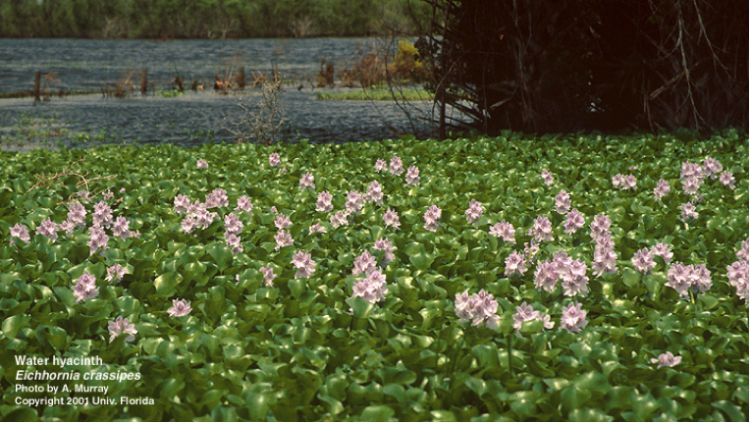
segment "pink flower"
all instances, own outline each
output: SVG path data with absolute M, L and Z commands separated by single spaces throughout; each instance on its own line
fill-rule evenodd
M 668 264 L 672 260 L 673 256 L 671 249 L 671 245 L 664 243 L 658 243 L 652 247 L 651 252 L 652 256 L 661 256 L 664 262 Z
M 416 185 L 418 184 L 420 179 L 419 174 L 419 169 L 415 166 L 410 166 L 407 170 L 405 180 L 408 186 L 409 185 Z
M 524 323 L 538 320 L 542 322 L 545 329 L 551 329 L 555 326 L 548 314 L 542 313 L 533 309 L 533 307 L 525 302 L 524 302 L 516 308 L 516 311 L 513 316 L 513 328 L 519 332 L 522 328 Z
M 692 280 L 691 276 L 692 272 L 690 266 L 687 266 L 680 263 L 676 263 L 670 267 L 667 275 L 668 279 L 665 285 L 676 290 L 681 297 L 688 297 L 689 288 L 692 286 Z
M 551 186 L 554 182 L 554 178 L 551 172 L 546 169 L 542 169 L 541 176 L 545 185 L 547 186 Z
M 28 228 L 22 224 L 16 224 L 10 228 L 10 234 L 12 238 L 16 238 L 26 243 L 30 242 L 30 236 Z
M 275 225 L 277 229 L 284 229 L 288 227 L 292 224 L 291 220 L 285 215 L 281 213 L 278 213 L 274 221 L 274 225 Z
M 456 315 L 463 322 L 470 322 L 474 326 L 479 326 L 483 325 L 494 330 L 499 324 L 500 319 L 497 313 L 498 304 L 493 295 L 481 289 L 479 293 L 469 296 L 467 291 L 460 294 L 456 294 L 454 307 Z
M 676 290 L 681 297 L 687 297 L 691 286 L 696 291 L 701 292 L 705 292 L 709 290 L 712 285 L 711 274 L 705 265 L 686 265 L 679 263 L 675 263 L 668 269 L 666 286 L 670 287 Z
M 393 156 L 390 161 L 390 163 L 389 170 L 391 174 L 396 176 L 401 175 L 402 172 L 403 174 L 403 164 L 401 159 L 397 156 Z
M 477 221 L 482 215 L 484 211 L 484 207 L 483 207 L 482 203 L 472 199 L 469 203 L 468 207 L 465 211 L 465 215 L 468 223 L 473 223 Z
M 717 160 L 713 158 L 709 157 L 704 159 L 702 168 L 708 176 L 712 178 L 716 178 L 716 176 L 722 172 L 723 168 L 722 164 Z
M 92 226 L 89 230 L 89 238 L 88 245 L 90 250 L 90 254 L 94 254 L 97 250 L 101 249 L 103 250 L 107 248 L 108 244 L 109 237 L 105 233 L 104 229 L 98 226 Z
M 607 215 L 603 214 L 597 214 L 590 225 L 591 233 L 591 238 L 595 240 L 602 236 L 609 236 L 609 232 L 611 224 L 611 221 Z
M 118 216 L 115 220 L 112 226 L 112 233 L 113 235 L 122 239 L 126 239 L 134 234 L 129 229 L 129 221 L 124 217 Z
M 225 231 L 229 233 L 239 234 L 243 231 L 244 225 L 238 216 L 234 213 L 230 213 L 225 216 L 224 221 L 225 227 Z
M 511 276 L 515 274 L 519 275 L 523 275 L 527 270 L 526 263 L 524 256 L 514 251 L 505 259 L 505 267 L 504 274 L 507 276 Z
M 561 328 L 565 329 L 571 332 L 578 333 L 588 324 L 586 317 L 587 313 L 582 307 L 580 303 L 572 303 L 563 312 L 561 317 L 560 324 Z
M 609 234 L 606 234 L 595 240 L 594 258 L 592 264 L 592 268 L 595 275 L 600 276 L 605 273 L 614 273 L 616 270 L 617 254 L 614 250 L 614 245 Z
M 279 230 L 275 236 L 276 248 L 277 251 L 285 247 L 293 245 L 294 241 L 290 233 L 283 230 Z
M 549 261 L 542 261 L 537 266 L 535 273 L 535 288 L 550 292 L 555 290 L 558 278 L 557 265 L 555 262 Z
M 440 208 L 433 204 L 427 210 L 424 214 L 423 217 L 425 223 L 423 228 L 429 231 L 434 232 L 437 230 L 441 216 L 442 212 Z
M 205 204 L 197 202 L 189 205 L 186 216 L 181 223 L 182 230 L 187 233 L 191 233 L 195 228 L 206 229 L 209 227 L 218 216 L 216 212 L 209 212 L 206 208 Z
M 383 301 L 388 291 L 385 275 L 378 270 L 374 270 L 361 279 L 356 282 L 353 287 L 353 297 L 359 297 L 373 304 Z
M 637 180 L 635 176 L 631 174 L 625 176 L 624 183 L 624 188 L 626 189 L 633 190 L 635 189 L 637 184 Z
M 85 207 L 75 200 L 68 205 L 68 211 L 66 220 L 73 228 L 78 227 L 85 226 L 86 222 L 86 217 L 87 213 Z
M 727 277 L 730 285 L 735 288 L 736 294 L 738 297 L 746 302 L 748 301 L 748 288 L 749 284 L 748 275 L 749 270 L 748 261 L 740 259 L 727 266 Z
M 585 225 L 585 219 L 582 213 L 580 213 L 577 209 L 573 209 L 567 213 L 565 222 L 563 223 L 564 232 L 568 234 L 572 234 L 576 232 L 580 229 Z
M 732 173 L 728 171 L 724 171 L 719 175 L 719 179 L 720 183 L 726 187 L 733 189 L 734 189 L 735 185 L 735 178 Z
M 669 183 L 664 179 L 660 179 L 657 183 L 653 191 L 654 195 L 657 200 L 660 200 L 669 193 L 671 189 Z
M 686 202 L 680 206 L 681 210 L 681 217 L 683 221 L 698 219 L 699 215 L 694 204 L 690 202 Z
M 331 215 L 330 220 L 331 225 L 334 229 L 339 227 L 348 225 L 348 218 L 351 213 L 347 210 L 340 210 Z
M 196 163 L 196 167 L 199 169 L 207 169 L 208 167 L 208 163 L 207 161 L 203 159 L 199 159 Z
M 386 264 L 395 259 L 394 248 L 393 244 L 389 240 L 385 239 L 377 239 L 374 244 L 374 249 L 378 251 L 382 251 L 384 254 L 384 260 Z
M 384 223 L 386 227 L 391 227 L 395 229 L 400 229 L 400 222 L 398 213 L 392 209 L 388 208 L 383 216 Z
M 500 238 L 505 242 L 512 244 L 515 244 L 515 229 L 512 224 L 506 221 L 501 221 L 490 227 L 489 232 L 490 235 Z
M 625 182 L 625 176 L 621 174 L 617 174 L 613 176 L 612 176 L 611 180 L 613 187 L 617 188 L 621 188 L 624 186 Z
M 378 269 L 377 268 L 376 258 L 366 250 L 361 255 L 356 258 L 353 265 L 352 274 L 356 276 L 363 274 L 368 274 Z
M 192 311 L 191 302 L 186 300 L 177 298 L 172 300 L 172 306 L 166 311 L 170 317 L 183 317 L 188 315 Z
M 75 300 L 78 303 L 89 299 L 94 298 L 98 295 L 98 289 L 96 286 L 96 279 L 94 275 L 88 272 L 84 272 L 77 280 L 74 286 L 73 292 Z
M 56 224 L 49 219 L 45 219 L 36 229 L 36 233 L 46 237 L 53 242 L 57 240 L 57 234 L 58 228 Z
M 276 276 L 273 271 L 273 269 L 269 266 L 264 266 L 259 269 L 264 278 L 264 285 L 267 287 L 271 287 Z
M 361 193 L 357 191 L 348 191 L 347 196 L 345 207 L 348 211 L 352 212 L 357 213 L 363 208 L 365 199 Z
M 106 281 L 112 283 L 117 283 L 121 281 L 126 273 L 128 273 L 126 268 L 119 264 L 115 264 L 108 267 L 107 270 L 107 275 L 105 278 Z
M 298 270 L 294 277 L 301 278 L 309 278 L 315 272 L 316 268 L 316 264 L 311 258 L 311 254 L 303 251 L 298 251 L 293 255 L 291 263 Z
M 658 362 L 658 368 L 667 367 L 674 367 L 681 363 L 682 356 L 674 356 L 671 352 L 667 352 L 659 355 L 658 358 L 652 358 L 651 361 L 652 363 L 657 364 Z
M 631 262 L 636 270 L 642 273 L 648 273 L 654 268 L 656 264 L 653 258 L 653 254 L 651 249 L 646 248 L 642 248 L 635 253 L 631 260 Z
M 179 214 L 183 214 L 187 212 L 191 205 L 191 200 L 187 196 L 179 194 L 174 199 L 174 209 L 175 213 Z
M 249 196 L 244 195 L 238 198 L 237 203 L 236 210 L 244 211 L 245 212 L 250 213 L 253 209 L 253 205 L 251 200 Z
M 113 218 L 112 209 L 103 201 L 99 201 L 95 206 L 93 216 L 93 226 L 109 227 L 112 222 Z
M 299 184 L 300 189 L 315 189 L 314 177 L 311 172 L 306 172 L 308 173 L 303 174 L 300 179 Z
M 114 196 L 114 195 L 109 188 L 108 189 L 104 191 L 101 193 L 102 195 L 103 200 L 107 201 L 113 198 Z
M 529 229 L 528 234 L 530 236 L 537 242 L 552 241 L 553 239 L 552 229 L 552 225 L 550 221 L 547 217 L 543 216 L 538 216 L 533 223 L 532 227 Z
M 135 336 L 138 332 L 134 324 L 132 324 L 129 320 L 119 316 L 113 321 L 110 321 L 108 325 L 108 329 L 110 336 L 109 341 L 110 343 L 122 334 L 126 334 L 127 335 L 125 339 L 128 342 L 135 340 Z
M 571 296 L 584 295 L 588 293 L 588 285 L 587 266 L 582 260 L 572 260 L 565 254 L 565 260 L 556 260 L 558 277 L 561 279 L 561 285 L 565 296 Z
M 216 188 L 207 195 L 205 201 L 205 208 L 208 209 L 220 207 L 227 207 L 229 204 L 228 197 L 226 191 L 220 188 Z
M 372 202 L 376 204 L 381 205 L 383 200 L 383 196 L 382 187 L 378 181 L 373 181 L 368 185 L 368 190 L 366 196 L 366 200 Z
M 555 203 L 556 211 L 560 214 L 566 214 L 570 210 L 571 206 L 571 199 L 569 193 L 563 190 L 562 190 L 555 196 Z
M 329 192 L 325 191 L 319 193 L 317 198 L 316 205 L 316 211 L 321 212 L 329 212 L 333 209 L 332 200 L 332 196 Z
M 375 168 L 376 172 L 380 173 L 384 171 L 385 171 L 387 166 L 385 161 L 381 159 L 377 159 L 375 163 Z
M 225 241 L 228 246 L 231 247 L 234 254 L 238 254 L 245 250 L 241 244 L 241 239 L 238 233 L 227 231 L 225 231 Z
M 319 223 L 316 223 L 309 226 L 308 232 L 310 235 L 320 233 L 327 233 L 327 228 Z
M 277 167 L 280 163 L 280 157 L 279 153 L 273 153 L 268 156 L 269 165 L 272 167 Z

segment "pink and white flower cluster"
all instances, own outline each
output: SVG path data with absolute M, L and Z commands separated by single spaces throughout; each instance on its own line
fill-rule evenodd
M 375 241 L 373 248 L 377 251 L 381 251 L 384 256 L 384 264 L 386 265 L 395 259 L 395 255 L 394 252 L 395 248 L 390 240 L 384 239 L 379 239 Z
M 579 303 L 573 303 L 564 309 L 560 321 L 560 327 L 571 332 L 578 333 L 587 325 L 587 312 L 582 309 L 582 305 Z
M 385 226 L 396 229 L 400 229 L 400 221 L 398 213 L 394 210 L 389 207 L 383 215 L 383 219 Z
M 600 214 L 595 216 L 590 226 L 590 236 L 595 243 L 594 256 L 592 264 L 592 269 L 595 275 L 600 276 L 605 273 L 612 273 L 616 271 L 617 254 L 614 250 L 614 242 L 611 235 L 610 229 L 611 225 L 611 221 L 607 215 Z
M 415 185 L 419 184 L 420 178 L 419 174 L 420 174 L 418 167 L 414 166 L 410 166 L 407 170 L 405 178 L 405 181 L 407 185 Z
M 535 274 L 535 285 L 537 289 L 541 289 L 547 292 L 553 292 L 559 279 L 563 288 L 564 295 L 569 296 L 584 295 L 588 293 L 588 285 L 587 266 L 583 261 L 571 258 L 566 252 L 558 252 L 551 261 L 543 261 L 538 264 Z
M 569 193 L 565 190 L 561 190 L 555 197 L 555 209 L 557 213 L 562 214 L 567 214 L 571 207 L 571 198 Z
M 635 190 L 637 185 L 637 180 L 635 176 L 631 174 L 625 175 L 621 174 L 617 174 L 612 177 L 612 183 L 614 187 L 623 190 Z
M 135 336 L 138 332 L 134 324 L 127 319 L 122 317 L 123 316 L 119 316 L 113 321 L 109 322 L 108 326 L 108 330 L 110 335 L 109 342 L 113 341 L 122 334 L 126 335 L 125 341 L 130 342 L 134 340 Z
M 505 268 L 504 273 L 506 276 L 519 275 L 523 275 L 527 270 L 527 266 L 525 257 L 521 254 L 515 251 L 514 250 L 505 260 Z
M 583 214 L 577 209 L 572 209 L 567 213 L 565 222 L 563 224 L 564 232 L 568 234 L 573 234 L 583 227 L 585 224 L 585 219 Z
M 657 368 L 668 367 L 674 367 L 681 363 L 682 357 L 678 355 L 674 355 L 674 354 L 670 352 L 666 352 L 659 355 L 658 358 L 652 358 L 651 361 L 654 364 L 658 364 Z
M 440 219 L 442 214 L 442 210 L 436 205 L 432 204 L 423 215 L 424 225 L 424 229 L 431 232 L 436 232 L 438 228 Z
M 243 247 L 241 243 L 241 233 L 244 227 L 244 225 L 240 218 L 234 213 L 229 213 L 224 217 L 225 233 L 224 235 L 227 245 L 232 248 L 233 253 L 237 254 L 243 251 Z
M 688 296 L 691 287 L 694 291 L 705 292 L 711 288 L 712 284 L 710 271 L 703 264 L 691 265 L 687 265 L 680 263 L 676 263 L 671 265 L 667 272 L 667 281 L 665 285 L 674 289 L 683 298 Z
M 513 328 L 519 332 L 522 328 L 524 323 L 529 322 L 537 321 L 537 320 L 542 322 L 545 329 L 551 329 L 554 327 L 554 323 L 551 319 L 550 315 L 536 310 L 530 304 L 523 302 L 522 304 L 516 307 L 516 310 L 513 316 Z
M 170 317 L 183 317 L 188 315 L 192 311 L 191 302 L 184 299 L 177 298 L 172 300 L 172 306 L 166 311 Z
M 648 273 L 655 268 L 656 264 L 655 257 L 659 256 L 668 264 L 671 260 L 673 256 L 670 245 L 665 243 L 658 243 L 651 248 L 643 248 L 638 250 L 631 259 L 631 263 L 636 270 L 644 274 Z
M 308 278 L 312 276 L 316 269 L 316 262 L 312 260 L 310 253 L 303 251 L 298 251 L 293 255 L 291 263 L 297 270 L 295 277 L 300 278 Z
M 500 318 L 497 314 L 497 310 L 498 304 L 493 295 L 481 289 L 477 294 L 468 295 L 468 290 L 455 295 L 455 312 L 458 318 L 463 322 L 470 322 L 474 326 L 483 326 L 493 329 L 499 326 Z
M 476 222 L 483 214 L 484 210 L 483 204 L 478 201 L 472 199 L 469 203 L 468 207 L 465 212 L 466 219 L 469 224 Z
M 727 266 L 727 277 L 730 285 L 735 288 L 737 296 L 742 299 L 747 303 L 748 301 L 748 286 L 749 278 L 748 274 L 749 270 L 748 261 L 748 241 L 747 239 L 742 242 L 740 250 L 736 254 L 738 260 Z
M 353 297 L 359 297 L 373 304 L 383 301 L 388 291 L 386 281 L 386 277 L 380 270 L 376 269 L 367 274 L 356 282 L 353 287 Z
M 660 179 L 657 183 L 653 191 L 654 197 L 658 200 L 660 200 L 667 195 L 671 190 L 671 186 L 670 188 L 669 182 L 664 179 Z
M 333 210 L 333 206 L 332 202 L 333 196 L 327 191 L 323 191 L 318 194 L 316 205 L 316 211 L 321 212 L 329 212 Z
M 515 244 L 515 229 L 513 225 L 506 221 L 501 221 L 491 226 L 489 230 L 489 234 L 493 236 L 501 239 L 505 242 L 512 244 Z
M 309 172 L 305 172 L 301 177 L 299 183 L 299 188 L 304 190 L 305 189 L 310 189 L 314 190 L 315 188 L 314 175 Z
M 538 216 L 534 221 L 531 227 L 528 232 L 528 235 L 532 237 L 535 242 L 539 243 L 547 241 L 551 241 L 554 239 L 552 231 L 552 225 L 550 220 L 545 216 Z
M 706 174 L 700 164 L 688 162 L 683 162 L 680 176 L 682 188 L 684 193 L 691 195 L 697 194 L 698 191 L 702 185 Z
M 96 277 L 89 272 L 84 272 L 77 280 L 74 286 L 73 293 L 76 302 L 80 302 L 97 297 L 98 295 L 98 289 L 96 285 Z

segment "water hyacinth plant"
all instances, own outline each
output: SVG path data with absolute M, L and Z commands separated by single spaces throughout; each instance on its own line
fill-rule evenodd
M 331 145 L 294 144 L 270 147 L 248 144 L 216 144 L 187 148 L 166 145 L 0 153 L 0 358 L 3 371 L 0 412 L 3 420 L 298 420 L 415 421 L 460 420 L 565 421 L 748 420 L 748 145 L 744 137 L 729 132 L 705 141 L 683 142 L 668 136 L 523 138 L 519 135 L 435 142 L 407 140 Z M 127 383 L 99 382 L 118 394 L 153 397 L 157 406 L 31 407 L 14 404 L 15 355 L 103 356 L 107 371 L 139 371 L 143 378 Z

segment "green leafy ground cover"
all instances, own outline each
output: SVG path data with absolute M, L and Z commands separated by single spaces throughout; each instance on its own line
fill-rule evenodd
M 374 87 L 376 88 L 359 89 L 322 92 L 317 93 L 318 100 L 341 100 L 364 101 L 393 101 L 395 99 L 401 101 L 432 101 L 434 95 L 430 92 L 420 87 L 394 87 L 392 91 L 389 87 Z
M 748 233 L 748 147 L 745 138 L 732 133 L 700 142 L 677 141 L 670 137 L 576 137 L 525 139 L 517 136 L 440 142 L 407 140 L 337 145 L 213 145 L 190 149 L 172 146 L 114 147 L 0 154 L 0 365 L 3 420 L 217 419 L 230 420 L 748 420 L 748 307 L 727 280 L 727 270 Z M 115 395 L 152 396 L 157 406 L 57 406 L 32 408 L 14 404 L 16 370 L 13 354 L 82 356 L 99 354 L 111 371 L 140 371 L 142 380 L 128 383 L 104 382 Z M 536 263 L 562 250 L 588 264 L 588 294 L 575 298 L 587 312 L 588 323 L 578 334 L 561 328 L 560 313 L 574 299 L 535 288 L 533 262 L 523 276 L 505 277 L 505 258 L 529 241 L 528 230 L 538 215 L 551 219 L 554 240 L 541 243 Z M 115 216 L 124 216 L 138 235 L 123 240 L 109 233 L 108 248 L 89 254 L 89 229 L 79 228 L 53 242 L 33 230 L 47 217 L 58 223 L 66 220 L 68 201 L 82 201 L 91 227 L 94 204 L 113 193 L 108 202 Z M 705 264 L 711 273 L 711 288 L 684 299 L 665 284 L 668 266 L 660 259 L 647 275 L 635 270 L 631 260 L 636 251 L 658 242 L 672 244 L 673 263 Z M 380 238 L 392 241 L 395 257 L 384 269 L 388 291 L 384 301 L 374 304 L 352 297 L 354 259 L 367 249 L 383 261 L 371 245 Z M 692 198 L 680 190 L 680 169 L 684 161 L 701 162 L 708 156 L 717 159 L 737 179 L 734 189 L 707 178 L 694 199 L 699 218 L 683 222 L 679 206 Z M 184 233 L 172 201 L 179 193 L 199 201 L 217 187 L 227 191 L 229 203 L 207 229 Z M 344 226 L 332 228 L 328 213 L 315 212 L 317 192 L 332 192 L 334 211 L 343 209 L 348 190 L 364 192 L 374 179 L 383 186 L 384 205 L 369 203 Z M 494 329 L 461 322 L 455 312 L 454 295 L 484 289 L 496 297 L 501 324 Z M 588 232 L 592 217 L 603 212 L 610 217 L 618 271 L 596 277 L 591 270 L 594 246 Z M 242 214 L 242 253 L 234 254 L 224 240 L 224 219 L 242 194 L 251 197 L 254 210 Z M 562 230 L 563 216 L 555 211 L 555 195 L 563 189 L 570 193 L 572 205 L 585 215 L 586 226 L 571 236 Z M 396 155 L 421 171 L 418 185 L 407 185 L 401 176 L 375 172 L 373 163 Z M 545 330 L 537 320 L 513 330 L 513 314 L 523 301 L 550 315 L 554 328 Z M 273 207 L 290 218 L 294 245 L 276 250 Z M 84 271 L 95 275 L 98 295 L 76 303 L 72 289 Z M 131 342 L 121 335 L 111 342 L 107 325 L 120 315 L 134 323 L 137 333 Z M 309 252 L 317 265 L 311 278 L 296 277 L 292 257 L 297 250 Z M 488 228 L 503 219 L 516 227 L 515 245 L 490 235 Z M 432 203 L 443 209 L 436 232 L 424 230 L 423 214 Z M 184 317 L 170 317 L 167 312 L 176 297 L 191 300 L 192 312 Z M 637 176 L 636 190 L 615 189 L 610 178 L 618 173 Z M 481 219 L 469 224 L 463 212 L 472 198 L 484 204 Z M 667 350 L 683 358 L 675 367 L 659 367 L 650 361 Z M 106 269 L 116 263 L 129 269 L 120 283 L 106 282 Z M 401 229 L 385 228 L 382 216 L 387 207 L 399 212 Z M 32 229 L 29 243 L 10 237 L 10 228 L 20 223 Z M 672 191 L 658 202 L 652 192 L 659 178 L 667 179 Z M 315 190 L 298 188 L 299 179 L 306 171 L 314 174 Z M 259 268 L 270 265 L 277 276 L 267 287 Z M 547 187 L 539 174 L 545 168 L 553 173 L 554 183 Z M 309 234 L 309 225 L 320 222 L 328 233 Z M 280 152 L 281 164 L 272 168 L 267 156 Z M 209 162 L 206 170 L 195 167 L 199 158 Z M 91 193 L 88 201 L 76 194 L 84 189 Z

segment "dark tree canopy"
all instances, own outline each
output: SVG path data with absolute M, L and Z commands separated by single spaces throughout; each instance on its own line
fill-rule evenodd
M 687 128 L 706 130 L 728 127 L 746 127 L 748 108 L 748 2 L 741 0 L 711 2 L 706 0 L 564 0 L 553 2 L 537 0 L 426 0 L 433 8 L 432 33 L 421 46 L 433 68 L 435 77 L 432 83 L 439 99 L 463 111 L 473 126 L 490 134 L 505 129 L 539 132 L 590 130 L 618 131 Z

